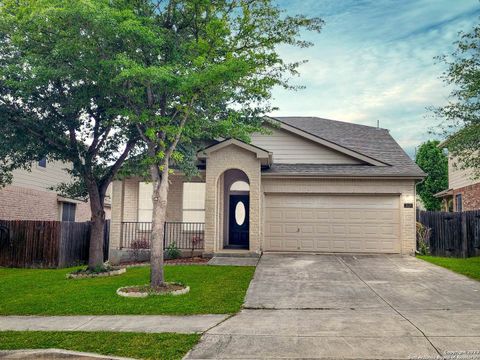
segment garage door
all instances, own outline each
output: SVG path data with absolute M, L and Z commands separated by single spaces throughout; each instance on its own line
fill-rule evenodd
M 351 195 L 325 195 L 269 194 L 266 197 L 265 216 L 265 240 L 264 249 L 268 251 L 308 251 L 331 252 L 357 252 L 396 253 L 400 252 L 400 225 L 399 196 Z

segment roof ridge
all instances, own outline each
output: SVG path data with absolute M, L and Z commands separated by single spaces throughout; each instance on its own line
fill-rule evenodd
M 383 130 L 389 133 L 389 129 L 373 126 L 361 124 L 340 120 L 326 118 L 315 116 L 267 116 L 269 117 L 281 121 L 281 119 L 296 119 L 294 118 L 302 119 L 309 119 L 320 120 L 329 121 L 337 123 L 346 124 L 356 126 L 363 127 L 376 130 Z

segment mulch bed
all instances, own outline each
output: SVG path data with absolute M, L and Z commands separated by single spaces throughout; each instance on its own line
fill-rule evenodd
M 91 271 L 87 269 L 80 269 L 75 271 L 71 273 L 66 274 L 67 279 L 93 278 L 98 277 L 103 277 L 120 275 L 126 272 L 126 268 L 124 267 L 110 267 L 112 268 L 103 269 L 99 271 Z
M 164 264 L 167 265 L 205 265 L 208 263 L 209 259 L 200 257 L 196 257 L 192 258 L 188 257 L 190 258 L 184 258 L 172 259 L 164 260 Z M 148 262 L 122 262 L 121 265 L 124 266 L 128 267 L 143 266 L 148 266 L 151 264 Z
M 170 265 L 187 265 L 192 264 L 196 265 L 200 264 L 204 264 L 208 263 L 209 259 L 201 257 L 196 257 L 192 258 L 185 258 L 171 259 L 165 260 L 165 264 Z
M 191 290 L 189 287 L 179 283 L 170 283 L 166 282 L 165 286 L 159 287 L 151 287 L 148 285 L 130 286 L 124 287 L 117 289 L 117 293 L 119 296 L 128 297 L 144 298 L 153 295 L 182 295 L 187 293 Z

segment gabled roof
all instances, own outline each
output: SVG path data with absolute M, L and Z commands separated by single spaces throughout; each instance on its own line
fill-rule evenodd
M 236 139 L 230 138 L 211 145 L 197 152 L 197 158 L 202 159 L 208 158 L 209 154 L 231 145 L 237 146 L 251 152 L 255 154 L 257 158 L 261 160 L 262 165 L 270 165 L 272 162 L 272 153 L 266 150 L 254 145 L 246 143 L 242 141 Z
M 374 127 L 314 117 L 270 117 L 286 130 L 296 129 L 298 135 L 314 137 L 327 143 L 336 145 L 336 150 L 349 154 L 345 150 L 350 151 L 350 155 L 365 161 L 368 165 L 325 165 L 303 164 L 274 164 L 271 169 L 265 171 L 289 174 L 297 173 L 302 174 L 308 173 L 312 175 L 342 175 L 373 176 L 404 176 L 422 178 L 425 174 L 410 158 L 391 136 L 388 130 Z

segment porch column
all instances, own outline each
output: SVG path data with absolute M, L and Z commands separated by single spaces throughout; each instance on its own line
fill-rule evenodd
M 124 192 L 123 181 L 113 181 L 112 186 L 112 201 L 111 214 L 110 237 L 110 243 L 109 245 L 110 249 L 119 249 L 121 244 L 121 229 L 123 218 Z
M 217 205 L 218 191 L 216 182 L 217 172 L 213 163 L 212 165 L 208 159 L 207 162 L 205 177 L 205 217 L 204 240 L 204 252 L 207 254 L 215 252 L 216 245 L 215 240 L 217 236 L 216 228 L 217 210 Z

